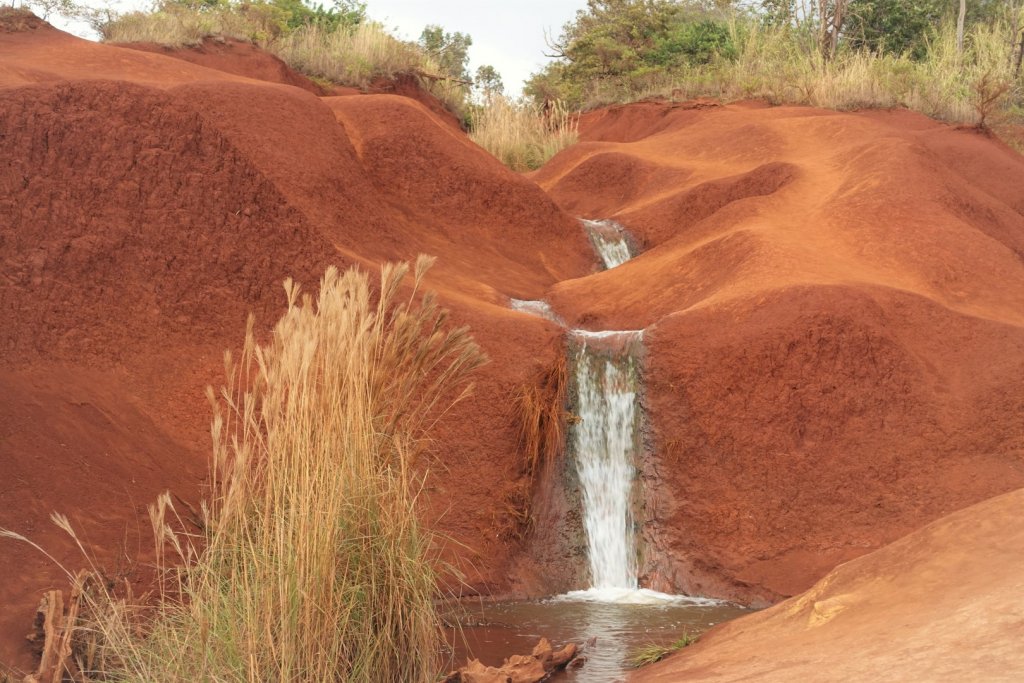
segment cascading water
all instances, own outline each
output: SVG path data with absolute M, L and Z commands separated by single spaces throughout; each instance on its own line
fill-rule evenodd
M 590 590 L 571 592 L 567 597 L 587 600 L 643 602 L 671 597 L 639 589 L 632 505 L 640 422 L 639 395 L 639 353 L 642 347 L 642 331 L 601 331 L 572 330 L 569 343 L 579 421 L 571 428 L 582 506 L 584 529 L 587 539 L 591 581 Z M 580 220 L 606 269 L 617 267 L 632 258 L 628 235 L 623 227 L 613 220 Z M 511 308 L 565 324 L 545 301 L 510 299 Z
M 558 316 L 547 302 L 542 300 L 525 300 L 510 298 L 510 307 L 514 310 L 527 313 L 547 319 L 563 326 L 565 325 L 564 321 Z
M 582 498 L 584 527 L 587 535 L 592 588 L 601 591 L 614 588 L 633 592 L 638 588 L 632 508 L 632 493 L 639 428 L 637 355 L 642 337 L 639 331 L 591 333 L 577 330 L 573 332 L 575 350 L 573 362 L 579 422 L 573 426 L 573 442 Z
M 640 461 L 642 414 L 639 402 L 643 331 L 602 331 L 571 330 L 567 332 L 574 410 L 579 419 L 572 424 L 570 435 L 577 487 L 567 478 L 570 493 L 579 490 L 591 581 L 590 589 L 573 591 L 544 601 L 511 604 L 509 615 L 517 610 L 539 610 L 544 630 L 563 619 L 584 639 L 598 639 L 586 649 L 587 664 L 580 672 L 566 672 L 566 680 L 592 683 L 618 681 L 627 674 L 629 651 L 660 633 L 677 637 L 680 629 L 705 628 L 722 617 L 711 616 L 721 611 L 731 618 L 738 609 L 711 599 L 666 594 L 639 588 L 637 544 L 634 515 L 634 485 Z M 582 224 L 606 269 L 618 267 L 632 257 L 629 235 L 615 222 L 582 220 Z M 510 308 L 551 320 L 565 327 L 565 323 L 546 301 L 510 299 Z M 523 617 L 532 634 L 541 627 Z M 504 614 L 498 621 L 516 618 Z
M 601 259 L 606 269 L 610 269 L 620 265 L 631 259 L 633 255 L 629 245 L 628 235 L 622 225 L 610 220 L 596 220 L 580 219 L 595 250 Z

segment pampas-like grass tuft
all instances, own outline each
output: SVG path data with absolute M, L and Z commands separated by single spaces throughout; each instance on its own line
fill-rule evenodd
M 127 681 L 434 681 L 438 672 L 442 640 L 431 538 L 418 522 L 417 498 L 424 469 L 415 463 L 425 429 L 453 402 L 468 392 L 467 375 L 485 359 L 465 329 L 447 329 L 447 316 L 430 294 L 420 295 L 419 286 L 432 259 L 421 257 L 415 265 L 409 298 L 398 297 L 409 266 L 384 265 L 378 294 L 373 293 L 365 272 L 327 270 L 316 298 L 302 294 L 298 285 L 286 282 L 287 310 L 265 344 L 259 342 L 251 317 L 240 357 L 226 356 L 228 382 L 218 395 L 208 391 L 214 407 L 211 499 L 197 520 L 201 533 L 189 534 L 169 495 L 161 496 L 150 509 L 164 581 L 155 604 L 127 598 L 102 581 L 75 581 L 83 603 L 74 657 L 82 678 Z M 68 520 L 57 518 L 59 525 L 74 536 Z

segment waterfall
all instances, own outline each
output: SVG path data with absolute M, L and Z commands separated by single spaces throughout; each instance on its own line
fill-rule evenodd
M 630 248 L 626 231 L 620 224 L 610 220 L 594 220 L 580 219 L 595 250 L 600 257 L 606 269 L 610 269 L 620 265 L 632 258 L 633 254 Z
M 562 598 L 574 600 L 660 604 L 687 599 L 639 588 L 633 513 L 633 488 L 640 441 L 639 374 L 643 331 L 590 331 L 577 329 L 569 331 L 569 351 L 579 420 L 570 429 L 582 502 L 583 524 L 587 539 L 591 589 L 567 593 Z M 617 267 L 633 257 L 628 232 L 614 220 L 580 220 L 606 269 Z M 514 309 L 566 325 L 546 301 L 511 299 L 509 305 Z
M 587 538 L 592 588 L 636 590 L 638 586 L 636 571 L 636 552 L 633 527 L 632 494 L 639 429 L 637 357 L 643 333 L 638 331 L 593 333 L 577 330 L 572 333 L 575 347 L 573 360 L 578 421 L 572 429 L 577 471 L 581 489 L 584 526 Z
M 525 300 L 510 298 L 510 307 L 514 310 L 527 313 L 550 320 L 564 327 L 565 325 L 564 321 L 558 316 L 547 302 L 542 300 Z

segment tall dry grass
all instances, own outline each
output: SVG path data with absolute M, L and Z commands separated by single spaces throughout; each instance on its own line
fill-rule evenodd
M 353 27 L 329 31 L 316 26 L 302 27 L 273 44 L 273 51 L 291 66 L 305 73 L 338 83 L 357 86 L 367 86 L 375 77 L 391 77 L 429 67 L 421 50 L 392 36 L 377 22 L 365 22 Z
M 256 5 L 237 7 L 212 8 L 201 11 L 191 8 L 166 4 L 152 12 L 131 12 L 97 23 L 96 28 L 104 41 L 114 43 L 132 43 L 136 42 L 153 43 L 169 47 L 195 46 L 207 38 L 217 36 L 239 40 L 265 43 L 280 33 L 279 17 L 275 16 L 271 7 Z
M 669 74 L 660 73 L 629 80 L 592 83 L 588 91 L 586 108 L 619 101 L 630 101 L 653 95 L 685 99 L 709 95 L 726 100 L 757 98 L 780 104 L 802 104 L 840 110 L 871 108 L 905 107 L 948 122 L 986 125 L 1024 99 L 1024 84 L 1013 72 L 1008 24 L 997 22 L 991 25 L 979 24 L 967 34 L 963 53 L 957 50 L 955 28 L 947 24 L 932 37 L 924 58 L 876 54 L 866 51 L 841 50 L 833 60 L 823 59 L 812 33 L 788 26 L 769 26 L 747 21 L 732 21 L 730 28 L 738 57 Z
M 537 169 L 558 152 L 577 141 L 577 117 L 566 109 L 562 102 L 553 102 L 547 109 L 527 103 L 515 103 L 503 97 L 493 97 L 472 116 L 471 139 L 515 171 L 524 171 Z
M 81 586 L 88 623 L 76 649 L 78 665 L 94 678 L 140 681 L 434 681 L 438 671 L 441 636 L 430 537 L 417 520 L 419 438 L 440 411 L 467 391 L 466 377 L 484 358 L 465 329 L 446 330 L 446 314 L 429 295 L 416 294 L 431 259 L 420 257 L 413 273 L 414 288 L 407 299 L 398 295 L 409 266 L 384 266 L 376 296 L 364 272 L 327 270 L 315 300 L 287 281 L 287 310 L 264 345 L 258 342 L 251 319 L 240 358 L 226 357 L 227 387 L 210 398 L 214 406 L 211 500 L 201 513 L 202 534 L 187 534 L 169 495 L 162 496 L 150 510 L 162 565 L 170 566 L 156 606 L 147 609 L 115 595 L 100 581 Z
M 386 31 L 380 23 L 364 22 L 358 25 L 329 31 L 315 25 L 302 27 L 270 44 L 268 48 L 292 67 L 315 78 L 346 85 L 366 88 L 379 78 L 391 79 L 401 75 L 415 76 L 422 88 L 435 96 L 455 115 L 462 119 L 468 100 L 469 86 L 461 81 L 445 77 L 439 64 L 415 44 L 399 40 Z
M 223 8 L 199 9 L 167 5 L 153 12 L 135 12 L 119 16 L 97 26 L 105 41 L 113 43 L 146 42 L 172 47 L 195 46 L 208 37 L 219 36 L 256 42 L 295 69 L 317 80 L 365 89 L 378 78 L 391 79 L 401 75 L 414 75 L 423 88 L 434 95 L 459 118 L 464 117 L 469 95 L 469 84 L 445 76 L 438 63 L 417 44 L 400 40 L 389 33 L 381 23 L 367 21 L 330 30 L 315 23 L 286 31 L 280 11 L 269 5 L 238 4 Z

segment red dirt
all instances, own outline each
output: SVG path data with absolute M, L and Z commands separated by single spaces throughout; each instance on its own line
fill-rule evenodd
M 463 130 L 462 122 L 436 97 L 425 89 L 415 76 L 407 74 L 392 78 L 377 78 L 366 91 L 371 94 L 393 94 L 403 96 L 417 101 L 429 110 L 437 117 L 456 130 Z M 344 94 L 339 91 L 332 94 Z
M 251 43 L 234 39 L 214 38 L 207 38 L 199 46 L 189 47 L 173 48 L 152 43 L 118 43 L 111 46 L 142 51 L 171 57 L 209 68 L 257 80 L 295 86 L 317 95 L 328 94 L 323 88 L 305 76 L 292 69 L 279 58 Z
M 640 670 L 629 679 L 638 683 L 757 681 L 788 683 L 792 681 L 1019 681 L 1024 677 L 1020 646 L 1024 617 L 1019 606 L 1024 584 L 1019 562 L 1024 552 L 1024 526 L 1020 522 L 1024 491 L 1018 490 L 950 515 L 882 549 L 836 568 L 807 592 L 767 610 L 725 624 L 704 635 L 698 643 L 657 664 Z
M 378 78 L 364 91 L 357 88 L 338 86 L 323 87 L 290 67 L 278 57 L 251 43 L 232 39 L 216 38 L 207 38 L 200 46 L 173 48 L 152 43 L 121 43 L 108 45 L 167 56 L 204 67 L 256 80 L 295 86 L 319 96 L 342 96 L 366 94 L 395 94 L 417 101 L 455 130 L 462 130 L 461 123 L 456 116 L 443 105 L 439 99 L 425 89 L 413 75 L 401 75 L 395 78 Z
M 586 216 L 617 218 L 645 247 L 643 255 L 614 270 L 557 284 L 548 295 L 555 309 L 571 322 L 595 329 L 649 329 L 646 393 L 655 453 L 646 467 L 645 579 L 656 588 L 767 602 L 803 591 L 833 565 L 869 551 L 953 510 L 1024 484 L 1020 415 L 1024 414 L 1024 187 L 1024 159 L 988 137 L 947 127 L 909 112 L 840 113 L 793 107 L 762 109 L 739 106 L 692 109 L 668 104 L 647 103 L 590 113 L 583 118 L 580 144 L 563 152 L 533 176 L 566 210 Z
M 47 516 L 55 510 L 69 515 L 104 564 L 116 573 L 148 547 L 145 506 L 164 488 L 195 502 L 205 473 L 209 416 L 204 386 L 221 381 L 223 349 L 238 347 L 250 309 L 265 326 L 283 311 L 282 280 L 288 275 L 313 288 L 324 267 L 413 257 L 423 250 L 442 256 L 429 279 L 460 324 L 469 323 L 493 361 L 478 376 L 476 400 L 459 405 L 433 434 L 439 456 L 429 513 L 458 544 L 470 591 L 502 590 L 514 545 L 508 542 L 522 478 L 508 396 L 561 353 L 557 330 L 546 322 L 507 310 L 507 296 L 536 297 L 556 281 L 590 272 L 593 258 L 579 227 L 533 184 L 512 173 L 418 103 L 399 96 L 371 96 L 324 101 L 298 88 L 254 80 L 155 54 L 94 44 L 45 28 L 0 36 L 0 156 L 9 162 L 0 167 L 0 305 L 6 325 L 0 326 L 0 468 L 0 524 L 43 544 L 71 569 L 85 563 Z M 32 665 L 24 635 L 42 589 L 67 585 L 59 571 L 28 546 L 4 540 L 0 554 L 0 661 L 25 670 Z
M 424 103 L 394 94 L 319 98 L 260 69 L 202 53 L 195 60 L 84 42 L 48 27 L 0 22 L 0 344 L 0 526 L 31 536 L 73 569 L 83 561 L 47 517 L 54 510 L 69 514 L 107 568 L 134 576 L 124 557 L 147 558 L 146 505 L 165 488 L 193 502 L 201 495 L 209 438 L 205 385 L 220 382 L 223 349 L 238 347 L 249 310 L 268 326 L 282 310 L 281 280 L 291 275 L 311 289 L 327 264 L 368 266 L 427 252 L 440 257 L 428 280 L 460 324 L 468 324 L 493 361 L 479 373 L 475 397 L 458 405 L 432 435 L 437 457 L 427 493 L 427 517 L 454 540 L 447 554 L 467 572 L 465 591 L 540 593 L 567 588 L 582 560 L 566 531 L 572 512 L 551 478 L 540 483 L 535 534 L 524 542 L 516 516 L 530 496 L 513 415 L 513 394 L 555 364 L 563 352 L 561 331 L 552 323 L 508 309 L 508 297 L 550 300 L 563 318 L 591 328 L 647 328 L 646 396 L 653 454 L 645 464 L 645 583 L 657 587 L 765 603 L 804 590 L 840 562 L 856 557 L 952 511 L 1024 485 L 1024 208 L 1024 160 L 999 142 L 904 112 L 841 114 L 804 108 L 647 102 L 589 113 L 582 118 L 581 141 L 530 177 L 514 175 Z M 0 662 L 27 669 L 32 659 L 21 639 L 42 589 L 67 585 L 60 572 L 27 546 L 0 540 Z M 632 262 L 601 274 L 574 215 L 621 220 L 646 250 Z

